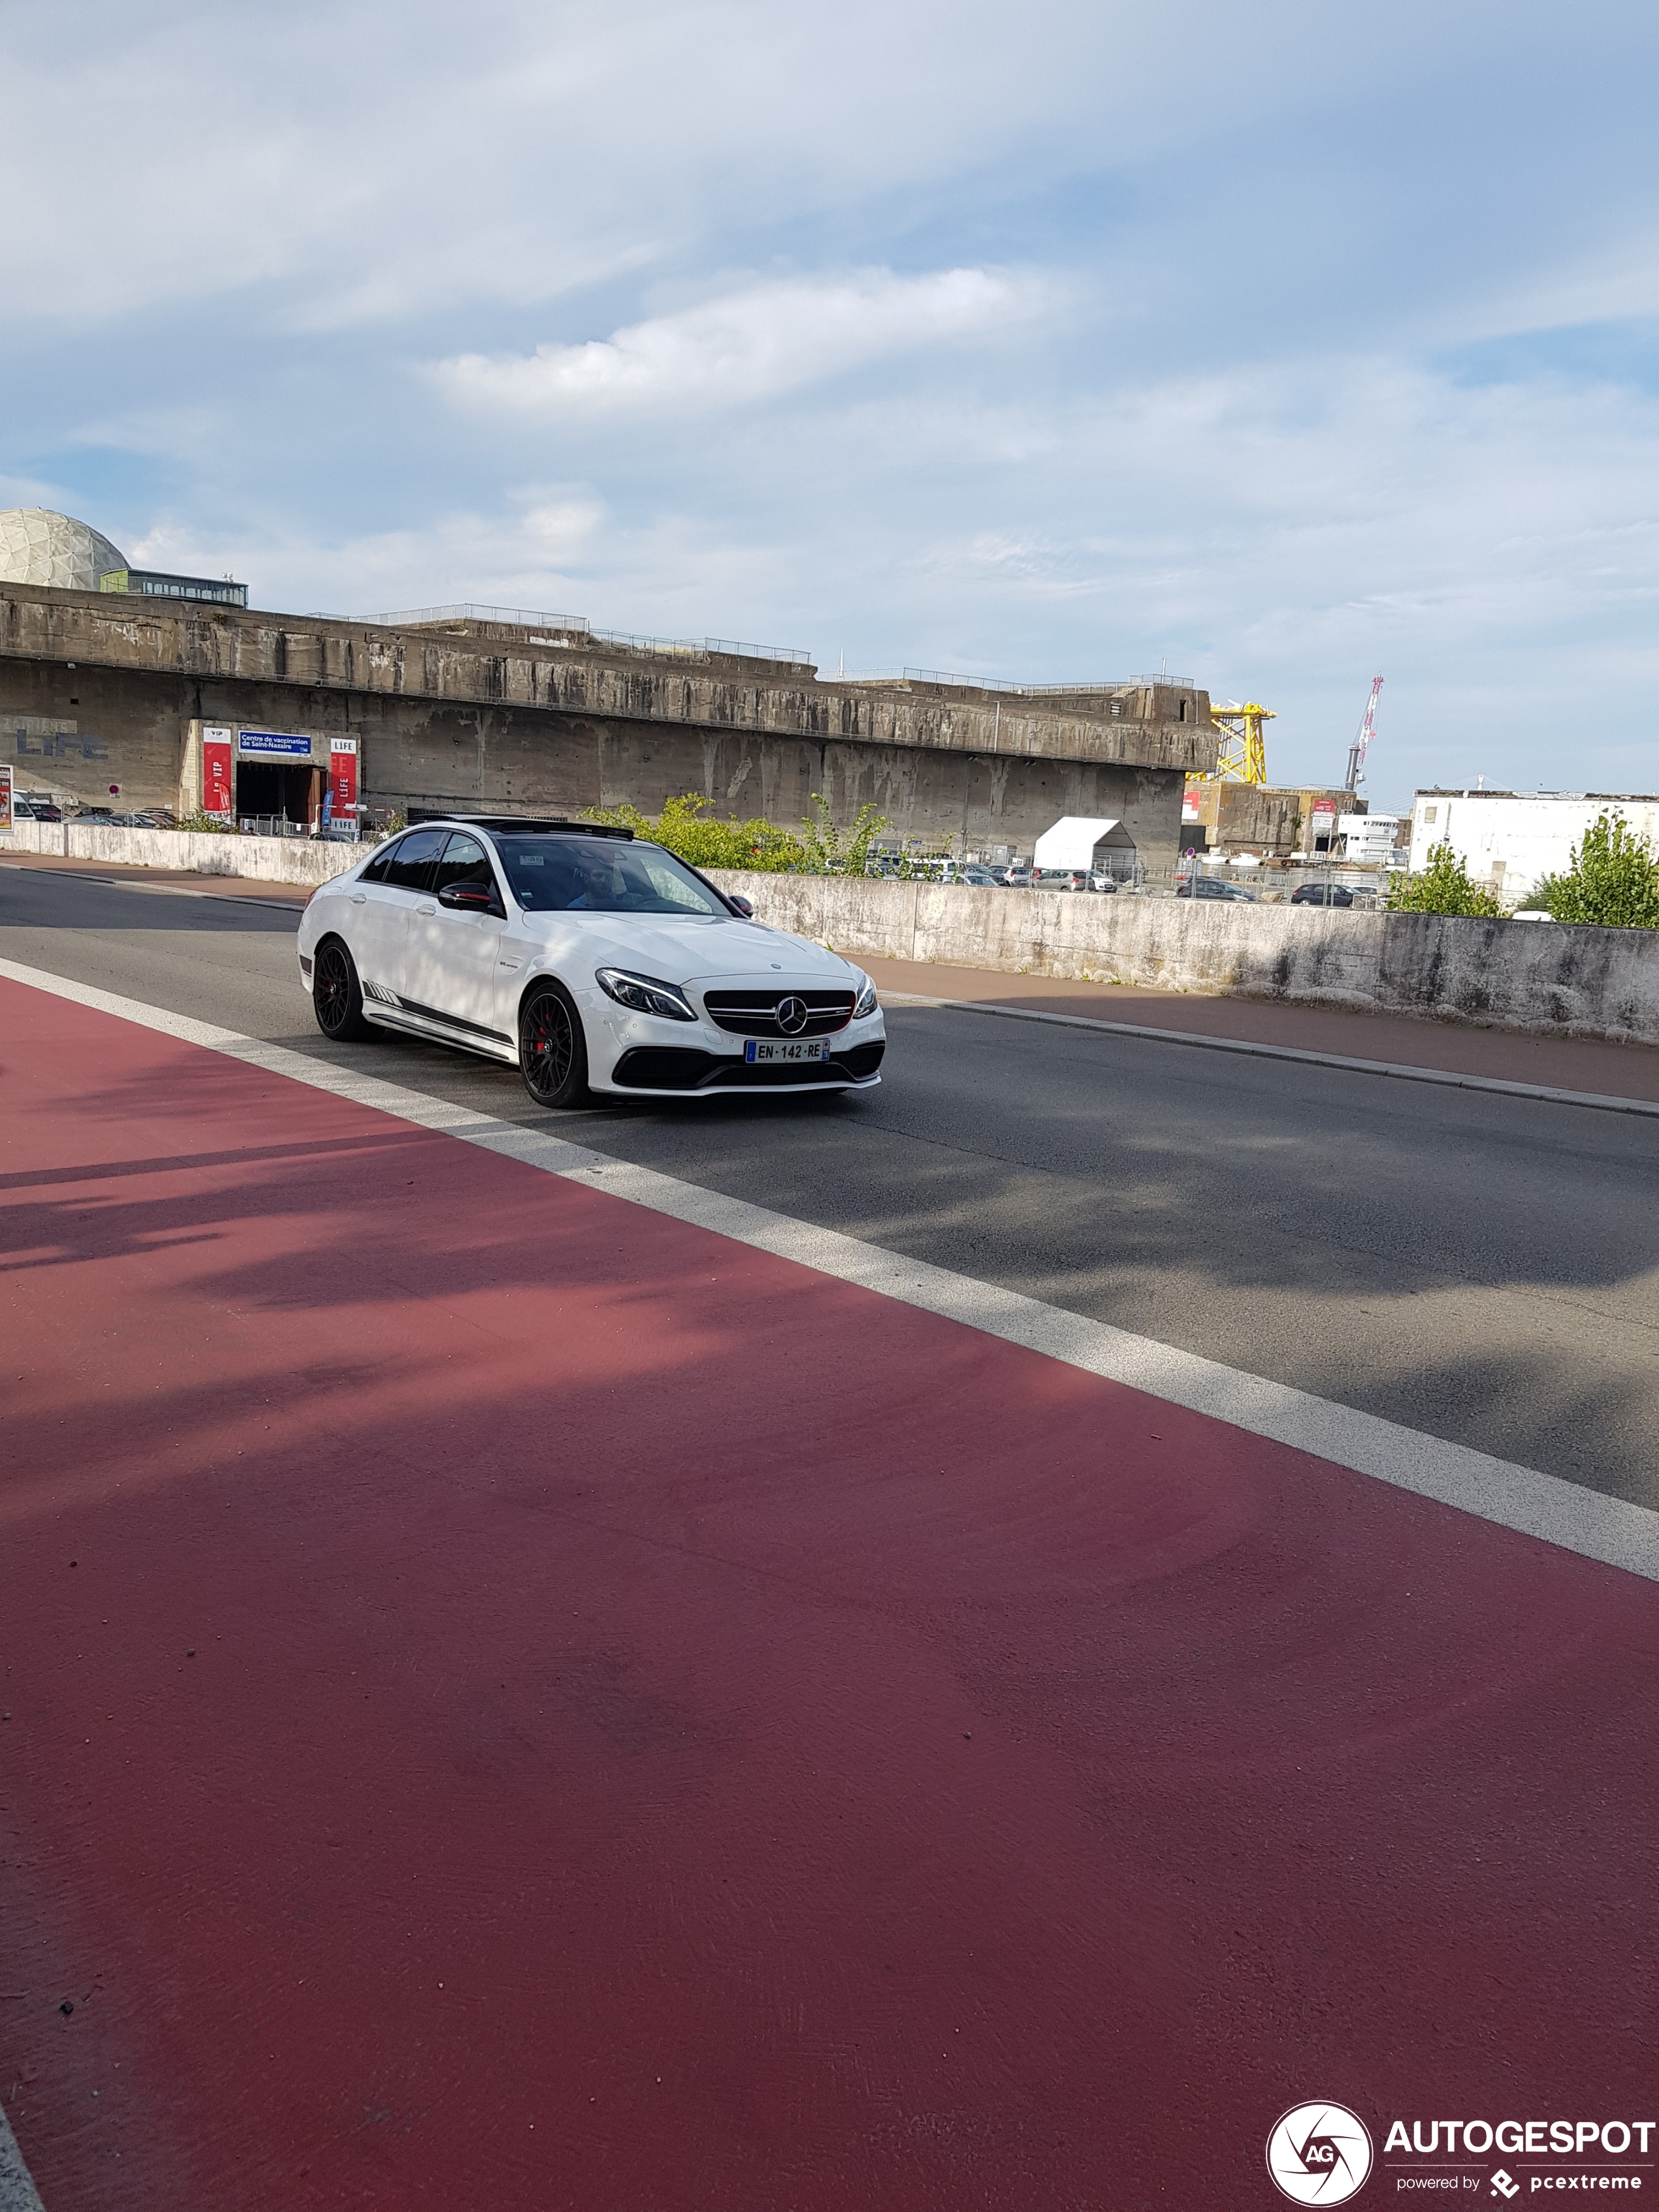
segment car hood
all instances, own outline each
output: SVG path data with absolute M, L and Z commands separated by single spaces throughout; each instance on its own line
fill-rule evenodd
M 769 975 L 774 969 L 799 981 L 822 979 L 827 985 L 844 982 L 853 972 L 850 963 L 820 944 L 749 921 L 699 916 L 562 913 L 524 915 L 521 927 L 557 957 L 627 968 L 678 984 L 735 975 Z

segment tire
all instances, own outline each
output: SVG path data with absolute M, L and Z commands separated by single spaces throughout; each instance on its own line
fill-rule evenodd
M 562 1109 L 588 1103 L 586 1047 L 580 1018 L 568 993 L 559 984 L 547 981 L 532 988 L 521 1003 L 519 1019 L 519 1058 L 521 1079 L 535 1103 L 550 1109 Z
M 333 1042 L 357 1042 L 374 1034 L 363 1014 L 363 997 L 353 957 L 342 939 L 331 935 L 320 941 L 314 957 L 313 983 L 313 1011 L 320 1030 Z

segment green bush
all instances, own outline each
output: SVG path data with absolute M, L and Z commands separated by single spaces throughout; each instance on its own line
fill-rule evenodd
M 816 820 L 803 823 L 799 836 L 762 817 L 735 823 L 708 817 L 702 796 L 690 793 L 669 799 L 654 820 L 630 804 L 585 810 L 589 819 L 631 830 L 661 845 L 699 868 L 810 873 L 863 873 L 871 839 L 888 825 L 873 807 L 866 806 L 844 837 L 832 820 L 824 799 L 813 793 Z
M 1648 838 L 1631 829 L 1622 815 L 1604 811 L 1573 849 L 1566 872 L 1544 878 L 1529 896 L 1527 904 L 1549 912 L 1558 921 L 1589 923 L 1612 927 L 1659 928 L 1659 861 Z
M 890 825 L 872 804 L 861 808 L 850 830 L 844 836 L 832 819 L 826 800 L 818 793 L 811 796 L 817 819 L 803 823 L 805 846 L 808 872 L 821 874 L 866 874 L 872 840 Z
M 699 868 L 790 872 L 804 868 L 806 857 L 800 841 L 762 817 L 738 823 L 704 817 L 705 799 L 699 794 L 686 794 L 668 800 L 654 820 L 630 804 L 586 810 L 588 818 L 629 830 L 659 844 Z
M 1447 840 L 1431 849 L 1426 869 L 1419 876 L 1392 875 L 1387 903 L 1389 910 L 1492 918 L 1499 917 L 1504 911 L 1492 893 L 1471 881 L 1463 863 Z
M 1521 902 L 1522 908 L 1529 912 L 1542 912 L 1554 915 L 1556 909 L 1556 902 L 1563 896 L 1568 880 L 1566 875 L 1548 875 L 1540 880 Z

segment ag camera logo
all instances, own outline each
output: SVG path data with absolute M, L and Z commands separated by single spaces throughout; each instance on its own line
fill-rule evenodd
M 1266 2150 L 1269 2175 L 1282 2195 L 1297 2204 L 1328 2206 L 1342 2205 L 1357 2194 L 1369 2177 L 1374 2159 L 1369 2130 L 1355 2114 L 1338 2104 L 1302 2103 L 1283 2114 L 1271 2132 Z

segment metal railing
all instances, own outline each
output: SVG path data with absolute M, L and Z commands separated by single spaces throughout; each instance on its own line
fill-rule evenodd
M 1191 678 L 1176 676 L 1133 676 L 1061 684 L 1025 684 L 981 676 L 906 666 L 897 672 L 880 672 L 838 677 L 833 680 L 860 684 L 921 682 L 961 689 L 969 689 L 1008 696 L 1039 698 L 1073 697 L 1108 694 L 1152 686 L 1190 690 L 1195 688 Z
M 526 629 L 532 634 L 526 641 L 564 646 L 571 637 L 645 656 L 702 659 L 723 655 L 763 659 L 798 666 L 811 665 L 811 653 L 804 648 L 775 647 L 723 638 L 675 639 L 594 629 L 586 617 L 468 603 L 382 614 L 364 619 L 377 626 L 427 627 L 450 622 L 490 623 Z M 536 635 L 538 632 L 562 632 L 566 635 Z
M 342 821 L 325 826 L 313 826 L 309 822 L 295 821 L 283 816 L 246 815 L 236 817 L 236 828 L 241 834 L 288 839 L 319 839 L 325 842 L 357 842 L 360 833 L 355 823 Z
M 380 626 L 422 626 L 449 621 L 496 623 L 513 626 L 589 633 L 591 626 L 586 617 L 467 603 L 386 613 L 362 618 Z

